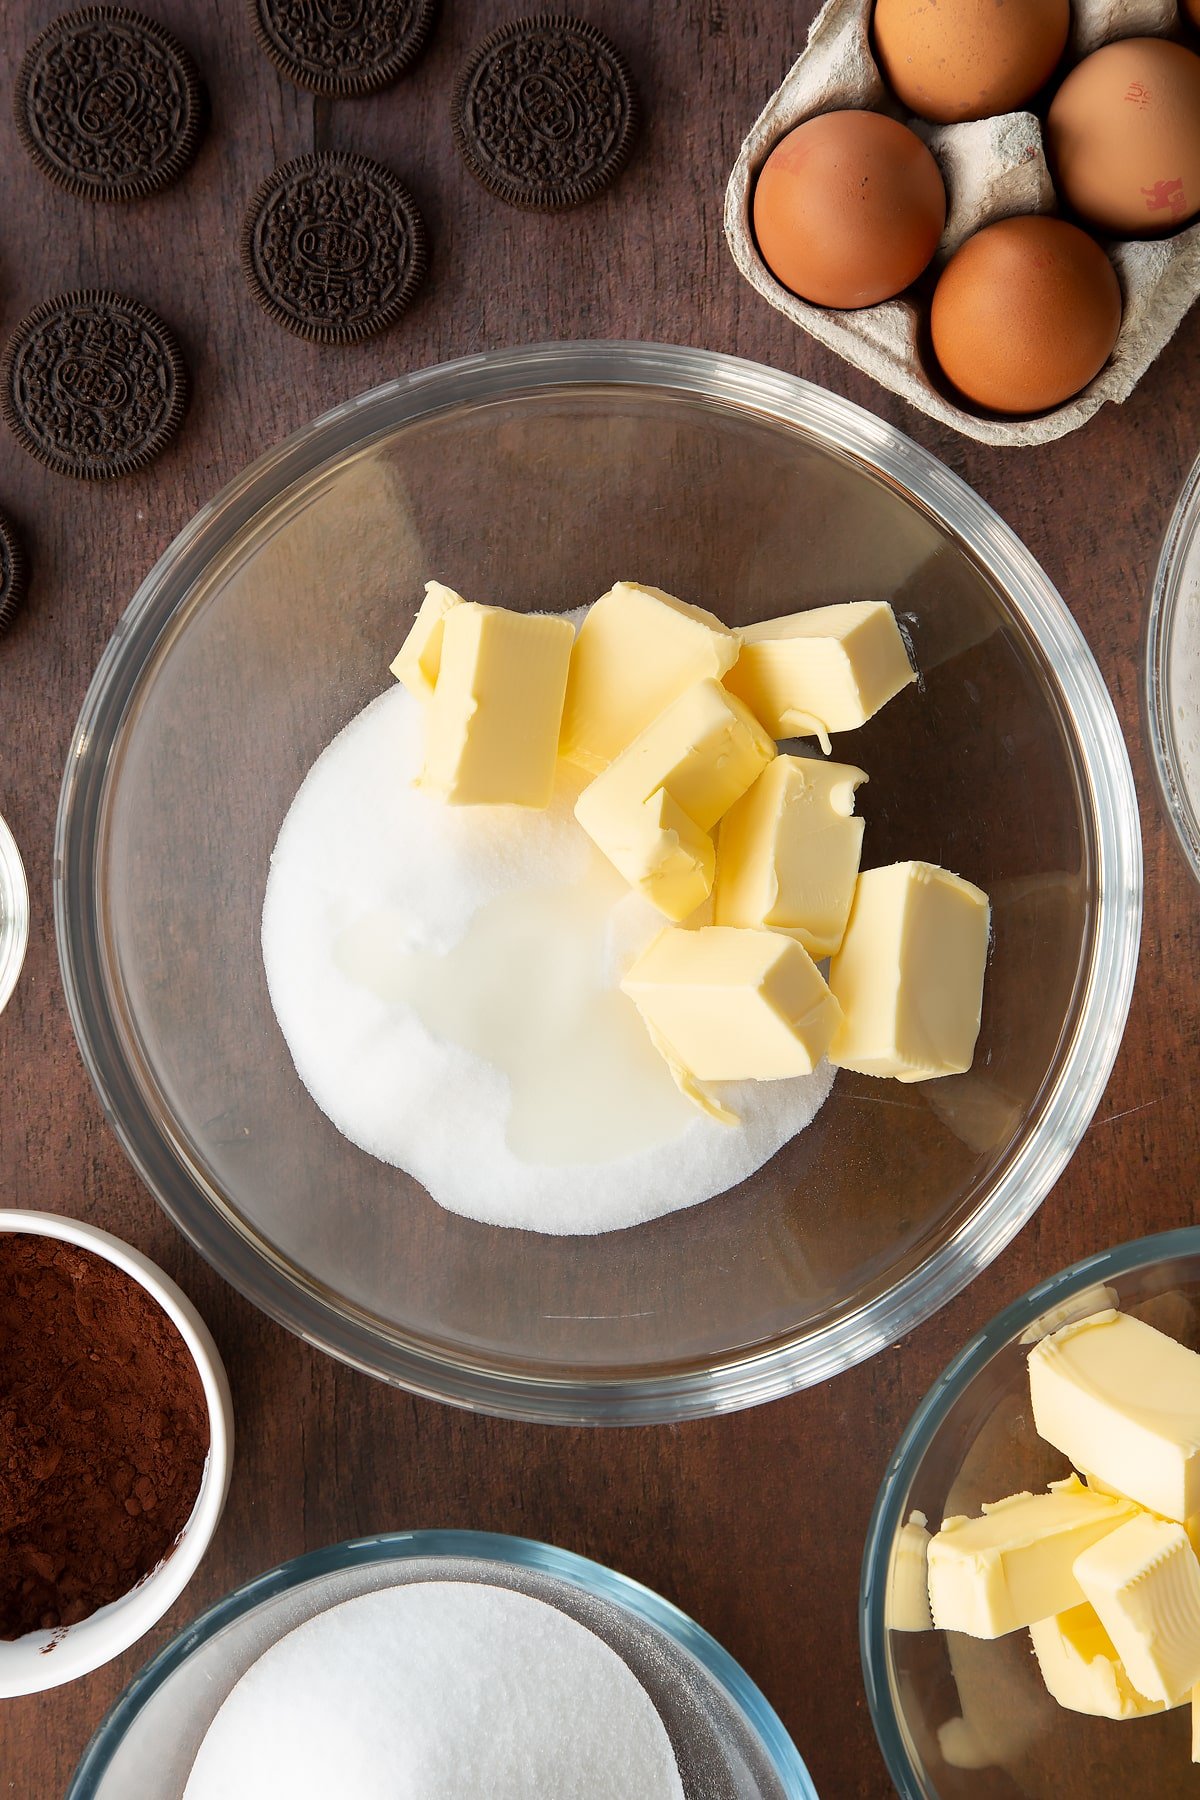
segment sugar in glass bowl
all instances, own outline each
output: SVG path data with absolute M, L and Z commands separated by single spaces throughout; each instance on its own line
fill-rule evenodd
M 1194 1791 L 1190 1707 L 1141 1719 L 1113 1721 L 1065 1711 L 1045 1691 L 1026 1630 L 987 1642 L 955 1633 L 894 1631 L 887 1622 L 890 1581 L 901 1528 L 914 1509 L 924 1513 L 933 1532 L 947 1515 L 978 1515 L 982 1504 L 1025 1490 L 1036 1491 L 1068 1473 L 1067 1460 L 1036 1434 L 1030 1410 L 1027 1359 L 1030 1346 L 1057 1326 L 1110 1306 L 1128 1312 L 1193 1348 L 1200 1348 L 1200 1228 L 1187 1228 L 1131 1242 L 1086 1259 L 1045 1281 L 1005 1310 L 958 1354 L 917 1409 L 890 1463 L 873 1512 L 863 1563 L 859 1619 L 863 1664 L 872 1721 L 901 1800 L 1059 1800 L 1077 1793 L 1154 1800 Z
M 568 1422 L 675 1420 L 755 1403 L 822 1379 L 883 1347 L 924 1319 L 993 1258 L 1042 1201 L 1087 1127 L 1116 1055 L 1132 989 L 1141 911 L 1141 848 L 1129 762 L 1106 688 L 1069 611 L 1027 551 L 973 491 L 897 431 L 838 397 L 766 368 L 696 350 L 586 342 L 495 352 L 406 376 L 343 405 L 252 466 L 186 528 L 143 584 L 100 662 L 70 750 L 58 819 L 56 917 L 68 1003 L 87 1065 L 126 1151 L 160 1203 L 211 1263 L 270 1314 L 349 1362 L 428 1395 L 503 1414 Z M 598 596 L 619 576 L 655 583 L 740 625 L 816 603 L 888 598 L 910 628 L 922 683 L 837 747 L 871 772 L 863 798 L 868 864 L 920 855 L 963 873 L 991 894 L 995 937 L 976 1061 L 970 1074 L 907 1088 L 842 1072 L 815 1123 L 734 1193 L 622 1233 L 565 1239 L 482 1226 L 439 1209 L 415 1182 L 354 1148 L 317 1110 L 297 1079 L 265 991 L 258 932 L 270 849 L 300 781 L 322 748 L 389 680 L 387 668 L 429 575 L 499 604 L 559 611 Z

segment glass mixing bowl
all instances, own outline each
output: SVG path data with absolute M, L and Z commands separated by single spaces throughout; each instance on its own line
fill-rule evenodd
M 58 822 L 56 916 L 66 992 L 85 1061 L 127 1153 L 168 1214 L 221 1273 L 275 1318 L 351 1363 L 429 1395 L 508 1415 L 566 1421 L 671 1420 L 751 1404 L 832 1375 L 912 1329 L 988 1263 L 1037 1208 L 1084 1133 L 1111 1070 L 1130 1000 L 1140 923 L 1141 851 L 1130 766 L 1107 691 L 1071 614 L 1027 551 L 975 493 L 899 433 L 838 397 L 762 367 L 694 350 L 593 343 L 491 353 L 405 377 L 342 406 L 251 467 L 185 529 L 140 588 L 99 664 L 70 749 Z M 635 1229 L 591 1238 L 555 1238 L 482 1226 L 439 1209 L 415 1182 L 355 1148 L 320 1114 L 299 1082 L 273 1016 L 261 966 L 258 928 L 270 849 L 299 783 L 320 750 L 388 681 L 387 668 L 429 574 L 509 606 L 567 609 L 626 575 L 661 585 L 740 624 L 815 603 L 883 596 L 907 620 L 923 677 L 852 738 L 852 754 L 871 774 L 863 799 L 870 864 L 918 855 L 967 875 L 991 893 L 995 931 L 979 1045 L 971 1073 L 909 1088 L 842 1073 L 816 1122 L 732 1194 Z
M 1200 880 L 1200 458 L 1190 471 L 1166 531 L 1154 578 L 1147 621 L 1143 699 L 1156 776 L 1165 808 L 1178 842 L 1196 878 Z
M 1059 1800 L 1075 1793 L 1145 1800 L 1195 1793 L 1189 1707 L 1153 1717 L 1118 1722 L 1076 1714 L 1060 1707 L 1046 1692 L 1024 1630 L 993 1641 L 974 1640 L 957 1633 L 895 1631 L 888 1626 L 889 1591 L 901 1528 L 913 1510 L 922 1511 L 935 1531 L 944 1516 L 978 1514 L 982 1503 L 1025 1490 L 1036 1491 L 1069 1472 L 1065 1458 L 1037 1436 L 1029 1413 L 1028 1347 L 1053 1328 L 1113 1305 L 1200 1349 L 1200 1228 L 1187 1228 L 1128 1243 L 1080 1262 L 1042 1283 L 995 1318 L 951 1363 L 918 1408 L 887 1469 L 868 1532 L 860 1601 L 861 1648 L 869 1703 L 879 1741 L 901 1800 Z
M 179 1800 L 204 1734 L 236 1681 L 272 1645 L 306 1619 L 358 1594 L 411 1581 L 481 1581 L 518 1590 L 553 1605 L 595 1632 L 626 1662 L 651 1697 L 671 1739 L 688 1800 L 818 1800 L 807 1770 L 776 1714 L 739 1666 L 709 1635 L 671 1604 L 622 1575 L 565 1551 L 520 1538 L 458 1531 L 421 1531 L 357 1540 L 301 1557 L 237 1589 L 173 1639 L 139 1674 L 102 1723 L 76 1771 L 66 1800 Z

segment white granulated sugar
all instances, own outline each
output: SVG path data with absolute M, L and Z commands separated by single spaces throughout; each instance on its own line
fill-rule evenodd
M 683 1800 L 684 1792 L 668 1735 L 649 1697 L 624 1662 L 595 1634 L 538 1599 L 481 1583 L 428 1582 L 375 1591 L 341 1603 L 291 1631 L 249 1668 L 222 1704 L 203 1742 L 185 1790 L 185 1800 L 335 1800 L 656 1800 Z
M 833 1084 L 828 1064 L 806 1078 L 722 1086 L 715 1092 L 742 1120 L 732 1128 L 705 1117 L 681 1098 L 618 987 L 622 970 L 663 921 L 623 888 L 573 818 L 577 787 L 565 769 L 550 809 L 450 807 L 412 785 L 421 763 L 422 714 L 419 702 L 398 684 L 367 707 L 318 758 L 294 800 L 275 846 L 264 905 L 262 948 L 271 1001 L 299 1075 L 321 1111 L 358 1147 L 414 1176 L 444 1208 L 483 1222 L 556 1234 L 592 1234 L 624 1228 L 709 1199 L 746 1179 L 812 1120 Z M 577 889 L 593 908 L 600 880 L 612 882 L 611 908 L 593 960 L 607 1011 L 582 1014 L 574 1038 L 554 1038 L 539 1067 L 509 1073 L 472 1047 L 480 1033 L 449 1036 L 426 1023 L 447 1013 L 412 1003 L 436 961 L 453 951 L 463 982 L 486 981 L 492 1041 L 504 1048 L 504 1019 L 525 1031 L 580 977 L 581 944 L 562 945 L 538 994 L 538 946 L 480 934 L 480 922 L 528 914 L 548 940 L 562 889 Z M 562 1020 L 551 1016 L 545 1030 L 565 1032 Z

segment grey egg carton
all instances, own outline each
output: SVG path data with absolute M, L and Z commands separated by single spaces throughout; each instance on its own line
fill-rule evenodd
M 1048 443 L 1084 425 L 1106 401 L 1122 403 L 1167 343 L 1200 291 L 1200 220 L 1161 240 L 1102 240 L 1114 263 L 1124 300 L 1123 320 L 1114 351 L 1104 368 L 1080 394 L 1052 411 L 1027 419 L 979 415 L 959 405 L 931 381 L 920 347 L 925 308 L 904 296 L 853 312 L 821 308 L 795 296 L 775 279 L 759 254 L 750 222 L 754 181 L 769 151 L 785 133 L 809 117 L 840 108 L 868 108 L 907 118 L 881 78 L 868 39 L 873 0 L 827 0 L 812 25 L 806 46 L 755 122 L 741 148 L 726 190 L 724 225 L 729 247 L 742 274 L 773 306 L 823 344 L 930 416 L 981 442 L 1006 446 Z M 941 167 L 948 194 L 948 220 L 932 266 L 937 270 L 969 235 L 991 222 L 1016 214 L 1053 212 L 1057 205 L 1038 118 L 1031 112 L 1015 112 L 976 122 L 938 126 L 907 119 L 927 143 Z M 1070 55 L 1073 62 L 1114 38 L 1178 34 L 1176 0 L 1073 0 Z

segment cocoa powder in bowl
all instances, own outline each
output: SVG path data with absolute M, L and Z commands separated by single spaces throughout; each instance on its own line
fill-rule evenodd
M 189 1518 L 199 1491 L 209 1444 L 208 1412 L 201 1377 L 183 1339 L 160 1305 L 132 1276 L 90 1251 L 49 1236 L 0 1232 L 0 1640 L 75 1624 L 131 1590 L 169 1555 Z

